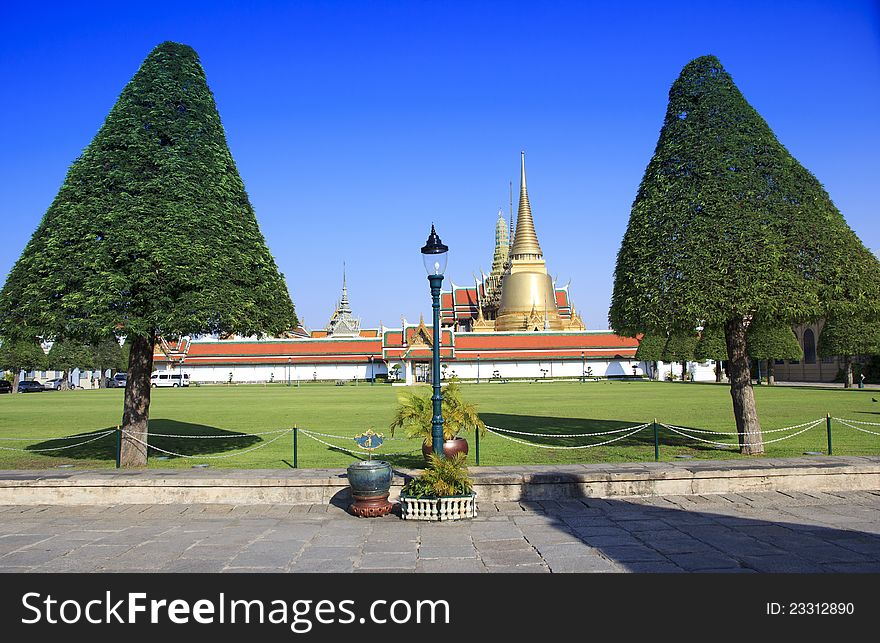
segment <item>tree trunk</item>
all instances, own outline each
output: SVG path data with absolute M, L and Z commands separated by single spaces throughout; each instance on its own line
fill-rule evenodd
M 148 337 L 130 337 L 131 345 L 128 372 L 128 379 L 124 396 L 123 433 L 121 444 L 121 466 L 128 467 L 145 466 L 147 461 L 148 427 L 150 399 L 151 395 L 150 380 L 153 364 L 154 338 L 152 334 Z
M 770 386 L 775 385 L 775 360 L 771 358 L 767 360 L 767 384 Z
M 853 376 L 852 361 L 851 357 L 847 356 L 844 359 L 844 388 L 852 388 L 853 384 Z
M 728 354 L 728 367 L 733 407 L 741 453 L 748 455 L 764 453 L 763 441 L 755 403 L 753 388 L 751 384 L 750 365 L 746 342 L 746 326 L 743 318 L 738 316 L 725 323 L 725 336 Z
M 655 361 L 653 362 L 652 363 L 652 380 L 657 381 L 659 381 L 660 377 L 659 370 L 659 362 Z
M 18 386 L 21 380 L 21 367 L 14 369 L 14 379 L 12 393 L 18 393 Z
M 681 381 L 683 382 L 687 381 L 687 362 L 682 360 L 681 365 L 682 369 L 681 376 Z
M 62 371 L 62 381 L 59 386 L 59 390 L 70 390 L 72 387 L 68 378 L 69 378 L 68 370 L 66 369 Z
M 721 383 L 723 379 L 722 376 L 722 371 L 721 360 L 716 360 L 715 367 L 715 373 L 716 383 Z

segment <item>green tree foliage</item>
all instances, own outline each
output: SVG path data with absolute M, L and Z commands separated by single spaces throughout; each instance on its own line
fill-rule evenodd
M 681 381 L 687 380 L 687 362 L 694 359 L 695 350 L 698 339 L 696 335 L 692 332 L 673 332 L 669 336 L 664 347 L 661 359 L 665 362 L 679 362 L 681 365 Z
M 95 368 L 101 371 L 102 387 L 106 387 L 106 371 L 116 371 L 125 370 L 127 361 L 124 356 L 121 346 L 115 337 L 111 337 L 98 343 L 92 347 L 94 358 L 94 364 Z
M 868 320 L 861 316 L 841 315 L 832 315 L 826 319 L 817 344 L 817 352 L 820 357 L 838 357 L 843 360 L 844 382 L 845 389 L 853 386 L 853 371 L 852 366 L 854 358 L 862 358 L 880 354 L 880 323 Z
M 699 361 L 713 360 L 716 362 L 715 371 L 716 382 L 722 382 L 722 373 L 721 362 L 727 359 L 727 348 L 723 329 L 716 327 L 706 327 L 700 333 L 699 338 L 694 353 L 695 359 Z
M 665 334 L 655 333 L 649 333 L 641 337 L 635 356 L 637 360 L 643 361 L 650 365 L 651 369 L 651 378 L 656 379 L 658 372 L 658 367 L 657 362 L 662 359 L 663 351 L 666 344 L 667 338 Z
M 756 315 L 782 323 L 822 317 L 828 310 L 864 309 L 880 315 L 880 264 L 848 226 L 820 183 L 790 155 L 758 113 L 750 106 L 715 56 L 703 56 L 686 65 L 670 90 L 668 107 L 657 145 L 640 184 L 618 255 L 609 320 L 614 331 L 627 336 L 670 329 L 686 331 L 699 325 L 724 327 L 734 411 L 743 453 L 760 453 L 764 449 L 750 381 L 745 335 L 749 319 Z
M 37 333 L 52 338 L 104 339 L 112 334 L 124 335 L 132 345 L 122 425 L 146 443 L 153 347 L 157 338 L 203 333 L 276 334 L 296 325 L 296 314 L 284 281 L 258 227 L 256 217 L 229 149 L 217 109 L 196 52 L 187 46 L 167 41 L 154 49 L 125 88 L 92 143 L 72 165 L 59 192 L 11 272 L 0 296 L 0 333 L 9 334 L 31 324 Z M 146 447 L 125 437 L 122 460 L 126 465 L 146 463 Z
M 67 387 L 68 378 L 71 371 L 75 369 L 88 370 L 95 368 L 95 352 L 92 346 L 76 340 L 63 340 L 54 342 L 47 355 L 48 369 L 63 371 L 63 386 Z
M 120 366 L 118 370 L 127 372 L 129 367 L 129 358 L 131 347 L 131 343 L 125 340 L 120 347 L 121 357 Z
M 14 376 L 13 393 L 17 392 L 21 371 L 42 370 L 46 368 L 47 358 L 45 353 L 36 339 L 18 338 L 8 338 L 0 341 L 0 369 L 12 371 Z
M 701 332 L 694 351 L 694 358 L 700 361 L 713 360 L 719 361 L 727 359 L 727 349 L 723 329 L 716 327 L 706 327 Z
M 767 361 L 767 381 L 769 385 L 775 384 L 775 366 L 774 361 L 778 359 L 799 360 L 803 358 L 803 350 L 791 327 L 792 326 L 766 323 L 759 320 L 751 323 L 747 333 L 748 354 L 753 358 Z

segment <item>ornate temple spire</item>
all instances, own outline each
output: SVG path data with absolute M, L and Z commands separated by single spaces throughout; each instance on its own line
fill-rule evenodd
M 512 196 L 512 180 L 509 184 L 509 244 L 511 247 L 514 243 L 514 219 L 512 203 L 513 203 Z
M 503 216 L 503 211 L 499 208 L 495 232 L 495 247 L 491 270 L 490 274 L 500 276 L 508 259 L 510 247 L 507 226 Z
M 325 329 L 329 336 L 358 336 L 360 331 L 360 320 L 353 317 L 348 297 L 346 281 L 345 264 L 343 264 L 343 281 L 341 297 L 338 304 Z
M 553 283 L 547 271 L 543 254 L 536 235 L 527 190 L 524 151 L 521 155 L 521 185 L 515 237 L 512 243 L 509 262 L 501 283 L 501 294 L 495 324 L 495 331 L 545 330 L 562 330 L 563 324 L 556 302 Z
M 521 154 L 521 179 L 520 198 L 517 216 L 515 238 L 510 253 L 512 258 L 541 258 L 543 255 L 536 235 L 529 202 L 527 188 L 524 155 L 524 150 Z
M 339 303 L 338 310 L 339 313 L 351 313 L 351 310 L 347 294 L 345 262 L 343 262 L 343 281 L 341 298 Z

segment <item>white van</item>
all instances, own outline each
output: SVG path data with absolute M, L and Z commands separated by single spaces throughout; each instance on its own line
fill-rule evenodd
M 189 374 L 185 374 L 168 372 L 154 372 L 150 378 L 151 387 L 185 387 L 190 385 L 190 378 Z

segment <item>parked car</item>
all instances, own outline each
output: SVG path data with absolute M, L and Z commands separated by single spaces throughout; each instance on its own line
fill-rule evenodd
M 190 378 L 189 374 L 174 373 L 166 372 L 156 372 L 151 375 L 150 382 L 152 387 L 187 387 L 190 383 Z
M 11 393 L 13 388 L 11 382 L 5 379 L 0 379 L 0 393 Z
M 121 372 L 115 374 L 112 378 L 108 379 L 107 384 L 107 388 L 125 388 L 127 385 L 127 373 Z
M 44 391 L 44 387 L 39 381 L 33 380 L 24 380 L 19 382 L 18 387 L 18 393 L 35 392 L 40 392 Z
M 43 390 L 61 390 L 62 386 L 65 381 L 64 378 L 57 378 L 47 381 L 43 386 Z

